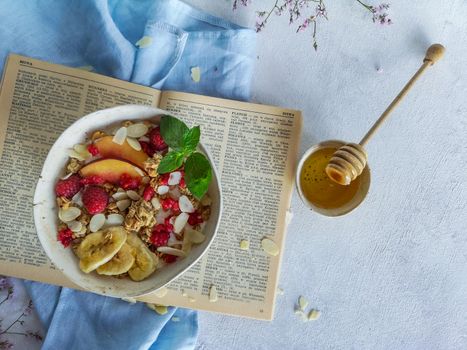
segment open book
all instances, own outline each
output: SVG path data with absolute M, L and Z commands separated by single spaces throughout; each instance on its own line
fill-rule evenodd
M 161 298 L 154 294 L 141 297 L 142 301 L 165 305 L 171 305 L 262 319 L 272 319 L 273 315 L 281 255 L 271 257 L 261 249 L 261 241 L 264 236 L 272 237 L 283 251 L 287 211 L 290 205 L 301 127 L 301 115 L 298 111 L 178 92 L 157 90 L 78 69 L 70 68 L 16 55 L 10 55 L 4 72 L 0 100 L 0 274 L 76 288 L 62 273 L 55 269 L 43 251 L 35 231 L 32 212 L 34 189 L 44 161 L 50 147 L 63 130 L 80 117 L 96 110 L 123 104 L 144 104 L 167 110 L 190 125 L 202 125 L 202 140 L 213 156 L 220 175 L 224 194 L 224 211 L 217 237 L 209 250 L 197 264 L 168 286 L 168 293 Z M 216 285 L 219 297 L 217 302 L 209 302 L 209 287 Z M 240 240 L 249 240 L 250 250 L 239 249 Z

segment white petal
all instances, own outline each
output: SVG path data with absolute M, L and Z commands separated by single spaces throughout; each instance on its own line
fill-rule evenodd
M 166 254 L 182 257 L 185 257 L 185 253 L 182 250 L 169 247 L 165 246 L 161 247 L 158 247 L 157 250 L 159 252 Z
M 169 191 L 169 187 L 165 185 L 163 185 L 158 187 L 157 192 L 159 195 L 163 195 L 168 193 Z
M 105 223 L 105 224 L 109 226 L 115 226 L 123 224 L 124 220 L 124 218 L 122 215 L 118 214 L 109 214 Z
M 195 209 L 192 203 L 187 196 L 183 195 L 179 198 L 179 206 L 181 211 L 187 213 L 192 213 L 196 210 Z
M 116 205 L 117 205 L 118 210 L 122 212 L 126 210 L 131 204 L 131 200 L 129 199 L 124 199 L 117 201 Z
M 74 207 L 70 207 L 66 209 L 60 209 L 58 214 L 59 218 L 62 222 L 69 222 L 74 220 L 81 215 L 81 210 L 78 208 Z
M 170 173 L 168 183 L 168 185 L 173 186 L 173 185 L 177 185 L 180 183 L 181 177 L 181 172 L 177 171 Z
M 141 196 L 136 192 L 132 190 L 128 190 L 126 193 L 130 199 L 137 201 L 137 200 L 141 199 Z
M 140 144 L 139 141 L 133 138 L 127 137 L 127 142 L 134 150 L 139 151 L 142 149 Z
M 105 223 L 106 219 L 104 214 L 100 213 L 93 216 L 90 221 L 89 226 L 91 232 L 96 232 L 103 227 L 104 223 Z
M 73 220 L 67 223 L 68 228 L 73 232 L 80 232 L 83 226 L 81 222 Z
M 122 145 L 123 145 L 127 136 L 127 129 L 126 127 L 122 127 L 118 129 L 113 138 L 112 141 L 117 144 Z
M 133 138 L 137 138 L 141 137 L 147 133 L 148 131 L 148 127 L 143 123 L 136 123 L 127 127 L 127 136 Z
M 279 253 L 279 249 L 275 242 L 270 239 L 266 238 L 265 238 L 261 241 L 261 245 L 264 251 L 268 254 L 272 256 L 277 256 Z
M 174 225 L 174 232 L 176 233 L 180 233 L 183 229 L 187 223 L 189 216 L 187 213 L 180 213 L 175 220 Z

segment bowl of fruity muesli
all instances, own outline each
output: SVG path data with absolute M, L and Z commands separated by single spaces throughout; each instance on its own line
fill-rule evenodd
M 155 291 L 175 279 L 197 262 L 210 246 L 218 228 L 222 207 L 222 200 L 218 176 L 212 158 L 200 141 L 201 131 L 199 126 L 190 127 L 167 111 L 145 106 L 127 105 L 94 112 L 78 120 L 62 133 L 49 152 L 36 188 L 34 200 L 34 217 L 39 240 L 52 263 L 78 286 L 96 293 L 118 297 L 136 297 Z

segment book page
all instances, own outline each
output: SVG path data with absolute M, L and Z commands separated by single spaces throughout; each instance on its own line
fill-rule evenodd
M 165 298 L 160 299 L 148 297 L 144 298 L 153 302 L 190 307 L 263 319 L 272 319 L 281 257 L 284 246 L 287 213 L 294 184 L 294 175 L 302 121 L 300 112 L 273 107 L 176 92 L 163 92 L 159 107 L 173 113 L 191 126 L 201 124 L 201 140 L 213 156 L 220 175 L 224 202 L 223 213 L 218 233 L 211 247 L 206 254 L 197 264 L 168 286 L 169 292 Z M 280 255 L 268 256 L 261 247 L 263 237 L 270 237 L 280 248 Z M 217 302 L 209 302 L 209 290 L 212 285 L 216 286 L 219 297 Z M 241 250 L 239 244 L 241 240 L 249 240 L 249 250 Z
M 33 219 L 33 193 L 44 161 L 51 146 L 62 132 L 77 119 L 96 110 L 118 105 L 131 104 L 139 104 L 157 106 L 160 98 L 160 91 L 77 69 L 70 68 L 16 55 L 10 55 L 4 71 L 0 101 L 0 274 L 35 280 L 72 287 L 73 285 L 59 271 L 52 271 L 53 267 L 42 249 L 35 231 Z

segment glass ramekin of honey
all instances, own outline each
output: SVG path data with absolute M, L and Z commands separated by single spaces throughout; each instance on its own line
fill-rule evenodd
M 326 216 L 339 216 L 348 213 L 354 209 L 363 201 L 367 194 L 370 186 L 370 170 L 367 164 L 360 176 L 346 186 L 338 184 L 330 179 L 325 172 L 325 168 L 333 154 L 339 147 L 343 146 L 347 142 L 336 140 L 325 141 L 313 146 L 305 152 L 298 165 L 296 177 L 296 183 L 299 194 L 303 202 L 314 211 Z

